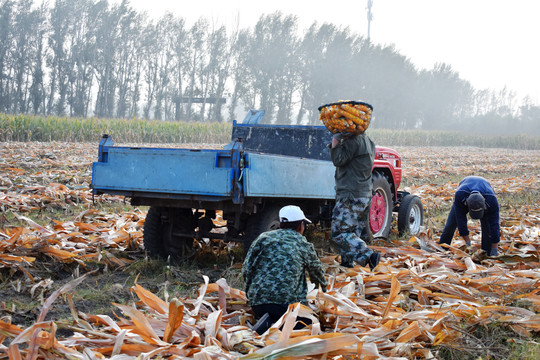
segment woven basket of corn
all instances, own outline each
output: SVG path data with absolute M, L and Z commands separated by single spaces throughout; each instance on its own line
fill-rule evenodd
M 334 134 L 339 133 L 348 133 L 361 134 L 368 128 L 370 121 L 373 109 L 371 105 L 363 102 L 353 101 L 339 101 L 339 102 L 323 105 L 318 108 L 320 114 L 319 118 L 325 126 L 327 128 Z

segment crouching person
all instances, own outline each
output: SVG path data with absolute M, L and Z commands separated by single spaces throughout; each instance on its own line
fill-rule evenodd
M 326 292 L 326 281 L 320 260 L 313 246 L 303 235 L 307 223 L 311 223 L 298 206 L 289 205 L 279 209 L 280 229 L 265 232 L 258 236 L 252 244 L 244 261 L 242 271 L 245 284 L 246 295 L 254 313 L 260 319 L 254 329 L 257 333 L 262 334 L 286 312 L 290 304 L 300 302 L 307 306 L 307 289 L 306 270 L 309 275 L 310 281 Z M 305 323 L 309 325 L 310 319 L 298 318 Z

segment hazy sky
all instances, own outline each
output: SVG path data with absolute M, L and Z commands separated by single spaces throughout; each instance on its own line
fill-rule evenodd
M 376 43 L 389 45 L 393 44 L 400 53 L 408 58 L 419 68 L 431 69 L 436 62 L 448 63 L 476 88 L 499 90 L 506 86 L 520 98 L 529 95 L 536 104 L 540 104 L 540 49 L 538 45 L 540 32 L 540 0 L 373 0 L 371 30 L 371 40 Z M 129 0 L 133 7 L 146 12 L 152 17 L 162 16 L 167 10 L 186 19 L 188 27 L 201 17 L 231 27 L 238 22 L 241 27 L 253 27 L 261 15 L 280 11 L 286 15 L 297 15 L 300 30 L 305 29 L 315 21 L 332 23 L 338 26 L 348 27 L 354 32 L 367 36 L 367 0 L 345 1 L 313 1 L 274 0 L 264 1 L 242 0 Z

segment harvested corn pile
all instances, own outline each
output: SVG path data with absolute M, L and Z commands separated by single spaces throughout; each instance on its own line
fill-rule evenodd
M 243 291 L 232 287 L 223 279 L 211 283 L 206 275 L 202 274 L 196 297 L 182 297 L 157 294 L 136 283 L 131 289 L 135 301 L 116 302 L 114 315 L 84 313 L 71 298 L 90 277 L 85 271 L 89 262 L 102 264 L 111 271 L 120 271 L 135 257 L 143 257 L 142 234 L 145 212 L 137 209 L 110 214 L 95 208 L 101 201 L 115 202 L 122 199 L 100 197 L 94 206 L 88 188 L 91 163 L 94 159 L 95 146 L 91 144 L 14 144 L 0 146 L 0 269 L 3 278 L 20 274 L 18 284 L 26 293 L 44 294 L 36 321 L 27 326 L 11 322 L 9 312 L 0 312 L 0 359 L 32 358 L 113 359 L 185 358 L 202 359 L 270 359 L 282 357 L 342 359 L 356 357 L 364 359 L 434 359 L 441 348 L 471 349 L 480 347 L 489 351 L 490 346 L 471 335 L 473 330 L 495 324 L 512 330 L 518 340 L 540 335 L 540 207 L 538 197 L 540 170 L 540 152 L 443 148 L 402 148 L 405 185 L 413 192 L 420 194 L 427 213 L 427 228 L 417 236 L 374 246 L 383 254 L 380 265 L 372 272 L 362 267 L 343 269 L 331 254 L 323 257 L 329 285 L 326 294 L 312 288 L 308 295 L 309 307 L 291 306 L 287 314 L 265 334 L 256 334 L 246 325 L 253 322 Z M 488 177 L 501 197 L 501 256 L 490 258 L 475 250 L 468 252 L 458 238 L 447 251 L 435 243 L 445 221 L 436 218 L 449 210 L 458 178 L 473 174 Z M 53 291 L 47 291 L 48 280 L 32 271 L 38 259 L 58 263 L 77 264 L 81 272 L 73 274 L 74 280 Z M 49 224 L 39 225 L 33 217 L 50 210 L 70 211 L 75 206 L 77 210 L 68 221 L 52 219 Z M 72 312 L 69 318 L 46 320 L 51 308 L 63 298 Z M 302 330 L 292 330 L 297 316 L 312 318 L 313 324 Z M 474 244 L 479 245 L 479 225 L 470 223 Z
M 333 134 L 340 133 L 362 134 L 369 126 L 373 109 L 371 105 L 366 103 L 354 101 L 340 101 L 338 102 L 324 105 L 319 107 L 319 118 L 322 122 Z

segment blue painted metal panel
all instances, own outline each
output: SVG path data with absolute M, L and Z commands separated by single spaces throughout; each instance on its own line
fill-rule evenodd
M 335 168 L 332 162 L 312 159 L 290 157 L 277 155 L 246 153 L 248 166 L 244 170 L 244 176 L 245 196 L 300 198 L 335 199 L 335 187 L 334 176 Z
M 254 152 L 303 158 L 331 161 L 330 153 L 327 145 L 331 143 L 332 133 L 323 126 L 281 125 L 264 125 L 238 124 L 234 121 L 231 140 L 242 139 L 243 147 L 246 152 Z
M 217 150 L 162 149 L 154 148 L 109 147 L 103 150 L 108 151 L 107 162 L 94 162 L 93 167 L 92 187 L 96 190 L 136 191 L 213 196 L 231 196 L 232 188 L 232 175 L 231 162 L 229 153 Z

